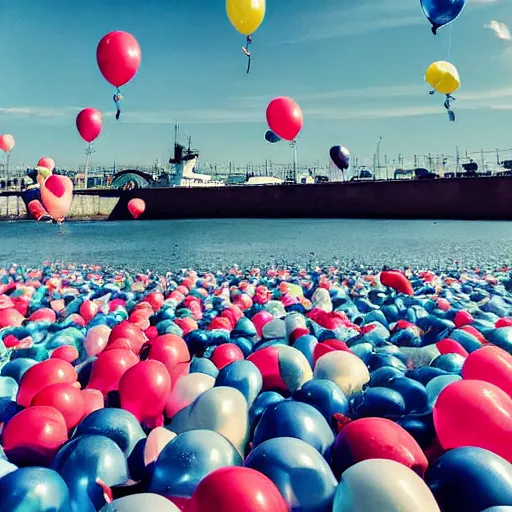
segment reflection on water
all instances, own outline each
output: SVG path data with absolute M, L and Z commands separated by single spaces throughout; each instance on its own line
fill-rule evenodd
M 149 269 L 164 271 L 187 267 L 202 269 L 224 268 L 232 265 L 298 264 L 307 264 L 316 261 L 329 264 L 377 266 L 387 265 L 436 268 L 449 265 L 456 261 L 466 265 L 500 265 L 512 262 L 512 222 L 329 220 L 182 220 L 178 221 L 152 221 L 65 223 L 60 228 L 52 224 L 30 222 L 0 223 L 0 264 L 15 262 L 26 265 L 39 265 L 45 260 L 80 263 L 92 263 L 136 270 Z

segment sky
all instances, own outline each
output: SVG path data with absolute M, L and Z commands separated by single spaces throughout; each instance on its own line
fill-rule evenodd
M 150 164 L 157 159 L 166 162 L 174 141 L 174 123 L 179 120 L 183 134 L 190 134 L 203 162 L 240 165 L 263 163 L 267 158 L 283 164 L 292 159 L 287 143 L 270 145 L 264 141 L 266 105 L 276 96 L 291 96 L 303 108 L 305 124 L 298 141 L 299 162 L 327 162 L 329 147 L 343 143 L 356 158 L 371 157 L 381 136 L 381 155 L 454 153 L 456 145 L 463 151 L 512 147 L 512 38 L 506 25 L 512 26 L 512 2 L 508 0 L 469 0 L 460 18 L 434 36 L 417 0 L 267 0 L 266 19 L 253 37 L 251 74 L 246 75 L 246 59 L 240 50 L 245 40 L 227 20 L 224 0 L 91 0 L 84 2 L 25 0 L 0 0 L 0 46 L 3 50 L 0 86 L 0 133 L 11 133 L 18 141 L 10 160 L 15 164 L 34 165 L 41 156 L 50 156 L 64 169 L 84 163 L 85 144 L 75 129 L 75 117 L 82 108 L 93 107 L 104 112 L 104 130 L 94 145 L 93 164 Z M 128 31 L 136 37 L 142 49 L 142 64 L 136 77 L 124 87 L 123 113 L 119 122 L 114 119 L 113 87 L 104 80 L 96 64 L 96 46 L 105 33 L 116 30 Z M 462 85 L 454 103 L 457 123 L 448 122 L 441 95 L 431 96 L 423 75 L 430 62 L 449 59 L 459 70 Z

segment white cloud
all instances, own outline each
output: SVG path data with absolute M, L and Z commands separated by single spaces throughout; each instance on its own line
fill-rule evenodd
M 490 29 L 495 33 L 496 37 L 502 40 L 511 41 L 512 37 L 510 30 L 506 24 L 495 20 L 493 20 L 488 24 L 484 25 L 484 28 Z

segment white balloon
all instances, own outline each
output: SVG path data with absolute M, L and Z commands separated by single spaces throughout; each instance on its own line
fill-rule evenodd
M 100 512 L 149 512 L 153 511 L 164 512 L 180 512 L 180 509 L 173 503 L 167 499 L 157 494 L 149 493 L 141 493 L 119 498 L 101 508 Z
M 395 461 L 380 459 L 369 459 L 358 463 L 348 469 L 343 473 L 335 494 L 333 512 L 440 512 L 439 506 L 427 485 L 416 473 L 409 468 Z
M 285 338 L 286 334 L 286 330 L 285 321 L 279 318 L 275 318 L 263 326 L 262 331 L 263 338 L 268 339 Z
M 370 379 L 370 375 L 368 369 L 362 360 L 354 354 L 344 351 L 339 350 L 337 351 L 329 352 L 320 357 L 317 361 L 314 370 L 314 378 L 329 380 L 338 385 L 347 396 L 359 391 Z
M 172 389 L 167 400 L 166 407 L 166 413 L 169 418 L 173 418 L 173 416 L 196 400 L 202 393 L 214 387 L 215 379 L 209 375 L 197 372 L 199 373 L 193 373 L 180 377 Z

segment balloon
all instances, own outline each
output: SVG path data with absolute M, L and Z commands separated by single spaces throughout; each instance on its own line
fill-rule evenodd
M 220 370 L 229 364 L 235 361 L 239 361 L 244 359 L 243 353 L 239 347 L 231 343 L 226 343 L 228 344 L 223 344 L 215 348 L 211 357 L 212 362 L 216 365 L 216 367 Z
M 278 488 L 285 499 L 290 511 L 331 512 L 333 498 L 337 482 L 328 464 L 318 451 L 302 440 L 290 437 L 282 437 L 265 441 L 251 452 L 246 459 L 245 466 L 258 471 L 268 477 Z
M 460 79 L 458 71 L 453 64 L 445 61 L 438 61 L 431 64 L 427 69 L 425 77 L 426 82 L 436 91 L 446 95 L 450 95 L 460 88 Z
M 277 488 L 270 479 L 258 472 L 248 468 L 238 467 L 227 467 L 216 470 L 205 477 L 198 485 L 186 509 L 189 512 L 288 512 L 289 508 Z
M 454 382 L 458 381 L 462 379 L 459 375 L 441 375 L 436 377 L 427 383 L 426 387 L 429 404 L 430 407 L 433 408 L 442 390 L 450 384 Z
M 287 400 L 274 404 L 269 405 L 266 409 L 256 427 L 253 440 L 253 446 L 256 447 L 269 439 L 285 437 L 291 437 L 301 439 L 315 448 L 323 455 L 327 456 L 332 444 L 334 440 L 334 436 L 330 426 L 318 410 L 309 404 Z
M 479 380 L 462 380 L 452 383 L 443 390 L 436 401 L 433 412 L 434 423 L 438 439 L 445 450 L 466 446 L 473 446 L 488 449 L 512 463 L 512 446 L 507 440 L 511 438 L 512 432 L 512 398 L 495 385 Z
M 95 411 L 104 408 L 104 399 L 103 395 L 100 391 L 93 389 L 84 389 L 81 391 L 84 402 L 84 417 L 86 417 Z
M 392 288 L 398 292 L 408 295 L 414 295 L 414 291 L 411 284 L 406 276 L 402 272 L 396 271 L 384 271 L 380 273 L 379 278 L 382 285 Z
M 55 163 L 53 159 L 49 157 L 41 157 L 36 165 L 44 168 L 51 172 L 55 169 Z
M 345 470 L 361 461 L 371 459 L 381 459 L 394 460 L 410 468 L 422 477 L 427 467 L 428 462 L 419 445 L 409 433 L 400 426 L 389 420 L 382 418 L 363 418 L 347 423 L 338 434 L 332 449 L 332 467 L 335 475 L 338 479 Z
M 440 512 L 439 507 L 429 489 L 422 479 L 413 471 L 404 465 L 392 460 L 376 459 L 370 459 L 358 463 L 344 472 L 336 491 L 332 512 L 390 512 Z
M 33 366 L 26 371 L 21 379 L 17 399 L 17 403 L 25 407 L 29 407 L 31 402 L 35 395 L 49 385 L 59 383 L 67 383 L 74 384 L 77 380 L 77 373 L 74 367 L 68 362 L 58 359 L 48 359 Z
M 84 108 L 78 115 L 76 119 L 76 126 L 80 135 L 86 142 L 91 143 L 101 134 L 102 128 L 102 115 L 100 111 L 92 108 Z
M 148 491 L 169 497 L 177 496 L 184 497 L 190 497 L 201 480 L 213 471 L 220 468 L 230 466 L 242 466 L 243 461 L 241 456 L 230 442 L 223 436 L 213 431 L 200 429 L 182 433 L 164 447 L 155 464 L 150 485 Z
M 107 345 L 111 330 L 107 325 L 100 324 L 89 329 L 85 338 L 84 345 L 85 350 L 88 357 L 97 355 L 102 352 Z
M 70 178 L 66 176 L 56 175 L 51 174 L 45 181 L 41 183 L 41 197 L 43 205 L 52 218 L 59 221 L 63 220 L 67 215 L 71 207 L 73 196 L 73 184 Z
M 425 479 L 440 506 L 446 511 L 455 512 L 480 512 L 489 507 L 512 504 L 512 465 L 501 457 L 489 451 L 480 448 L 470 447 L 462 447 L 449 451 L 436 460 L 428 470 Z
M 17 465 L 39 465 L 44 466 L 50 464 L 57 451 L 68 439 L 68 430 L 64 418 L 60 412 L 53 407 L 47 406 L 34 406 L 19 412 L 8 422 L 3 431 L 3 447 L 9 460 Z
M 141 329 L 129 321 L 124 320 L 116 325 L 112 330 L 109 337 L 108 348 L 129 348 L 134 354 L 139 355 L 141 349 L 146 341 L 146 337 Z M 122 339 L 123 343 L 116 344 L 116 342 Z
M 291 142 L 298 136 L 303 127 L 303 115 L 299 105 L 290 98 L 286 97 L 278 97 L 271 101 L 267 107 L 266 114 L 268 124 L 270 128 L 275 134 L 281 138 Z
M 189 374 L 190 364 L 190 355 L 187 344 L 180 336 L 173 334 L 165 334 L 154 338 L 148 343 L 149 349 L 148 360 L 154 360 L 162 362 L 167 369 L 173 383 L 178 382 L 181 377 Z
M 340 146 L 334 146 L 330 148 L 329 155 L 331 160 L 336 167 L 341 170 L 345 170 L 349 168 L 350 164 L 350 153 L 348 149 L 343 146 L 339 145 Z
M 87 385 L 87 389 L 95 389 L 102 392 L 105 397 L 109 392 L 118 390 L 119 386 L 119 382 L 124 373 L 130 368 L 137 364 L 140 360 L 130 350 L 124 349 L 111 349 L 101 353 L 92 365 L 92 369 L 89 381 Z
M 144 448 L 144 462 L 145 466 L 148 466 L 156 461 L 165 446 L 170 442 L 177 437 L 175 433 L 163 427 L 156 427 L 148 435 Z
M 495 346 L 485 346 L 471 353 L 467 358 L 462 369 L 462 375 L 464 379 L 475 379 L 485 381 L 495 385 L 504 391 L 512 398 L 512 355 L 500 348 Z
M 0 150 L 4 151 L 5 153 L 9 153 L 14 149 L 15 145 L 15 140 L 13 136 L 9 134 L 2 134 L 4 135 L 0 135 Z
M 180 411 L 191 404 L 201 395 L 215 385 L 215 379 L 209 375 L 202 373 L 192 373 L 178 379 L 167 399 L 165 411 L 168 418 L 172 418 Z
M 193 403 L 176 414 L 172 421 L 172 431 L 178 434 L 195 429 L 206 429 L 215 431 L 223 435 L 238 449 L 239 453 L 244 453 L 245 447 L 249 432 L 247 402 L 241 392 L 236 389 L 228 387 L 215 387 L 200 395 Z
M 226 10 L 229 20 L 236 30 L 242 34 L 248 36 L 254 33 L 260 26 L 264 19 L 266 10 L 266 0 L 226 0 Z
M 50 469 L 39 467 L 28 467 L 19 469 L 0 479 L 0 510 L 7 511 L 18 511 L 27 510 L 42 512 L 70 512 L 70 497 L 67 485 L 58 473 Z
M 134 219 L 138 219 L 139 216 L 143 214 L 146 208 L 146 204 L 145 204 L 144 200 L 137 198 L 132 198 L 128 203 L 128 209 L 130 213 L 134 218 Z
M 141 493 L 116 499 L 110 504 L 105 505 L 99 512 L 110 512 L 114 511 L 119 512 L 137 512 L 144 511 L 148 512 L 152 511 L 165 512 L 180 512 L 180 510 L 177 506 L 167 499 L 159 495 L 151 493 Z
M 367 368 L 363 361 L 353 354 L 343 351 L 334 351 L 326 354 L 319 358 L 315 366 L 314 373 L 314 378 L 329 380 L 335 383 L 347 396 L 361 390 L 364 385 L 371 379 Z
M 134 36 L 126 32 L 120 31 L 115 31 L 107 34 L 99 42 L 96 53 L 98 66 L 102 74 L 107 81 L 115 87 L 121 87 L 132 79 L 138 71 L 141 61 L 141 50 L 137 41 Z
M 84 435 L 75 438 L 61 448 L 54 459 L 52 466 L 64 479 L 71 493 L 72 510 L 91 510 L 91 504 L 96 508 L 92 510 L 98 510 L 105 505 L 104 490 L 97 482 L 99 478 L 107 487 L 124 484 L 128 479 L 128 474 L 126 460 L 121 450 L 116 443 L 107 437 L 99 435 Z
M 432 25 L 432 31 L 435 35 L 438 29 L 454 21 L 460 14 L 465 6 L 466 0 L 421 0 L 421 6 L 425 15 Z
M 261 374 L 259 370 L 251 361 L 239 360 L 231 363 L 221 369 L 215 383 L 216 386 L 229 386 L 237 389 L 243 393 L 247 401 L 250 408 L 261 391 L 263 382 Z
M 267 130 L 265 134 L 265 140 L 270 143 L 276 143 L 281 141 L 281 138 L 274 133 L 273 131 L 269 130 Z
M 71 384 L 67 383 L 58 383 L 46 387 L 39 392 L 31 401 L 31 406 L 51 406 L 58 410 L 64 417 L 68 430 L 74 428 L 83 418 L 85 411 L 85 406 L 81 391 Z
M 162 411 L 163 413 L 167 398 L 171 390 L 171 378 L 164 364 L 159 361 L 153 360 L 142 361 L 130 368 L 124 373 L 119 382 L 119 390 L 121 405 L 122 408 L 129 411 L 141 422 L 148 423 L 150 427 L 158 426 L 162 426 L 163 422 Z M 139 392 L 142 388 L 143 393 Z
M 75 346 L 69 345 L 62 345 L 53 351 L 50 358 L 56 358 L 72 363 L 79 358 L 79 354 L 78 350 Z

